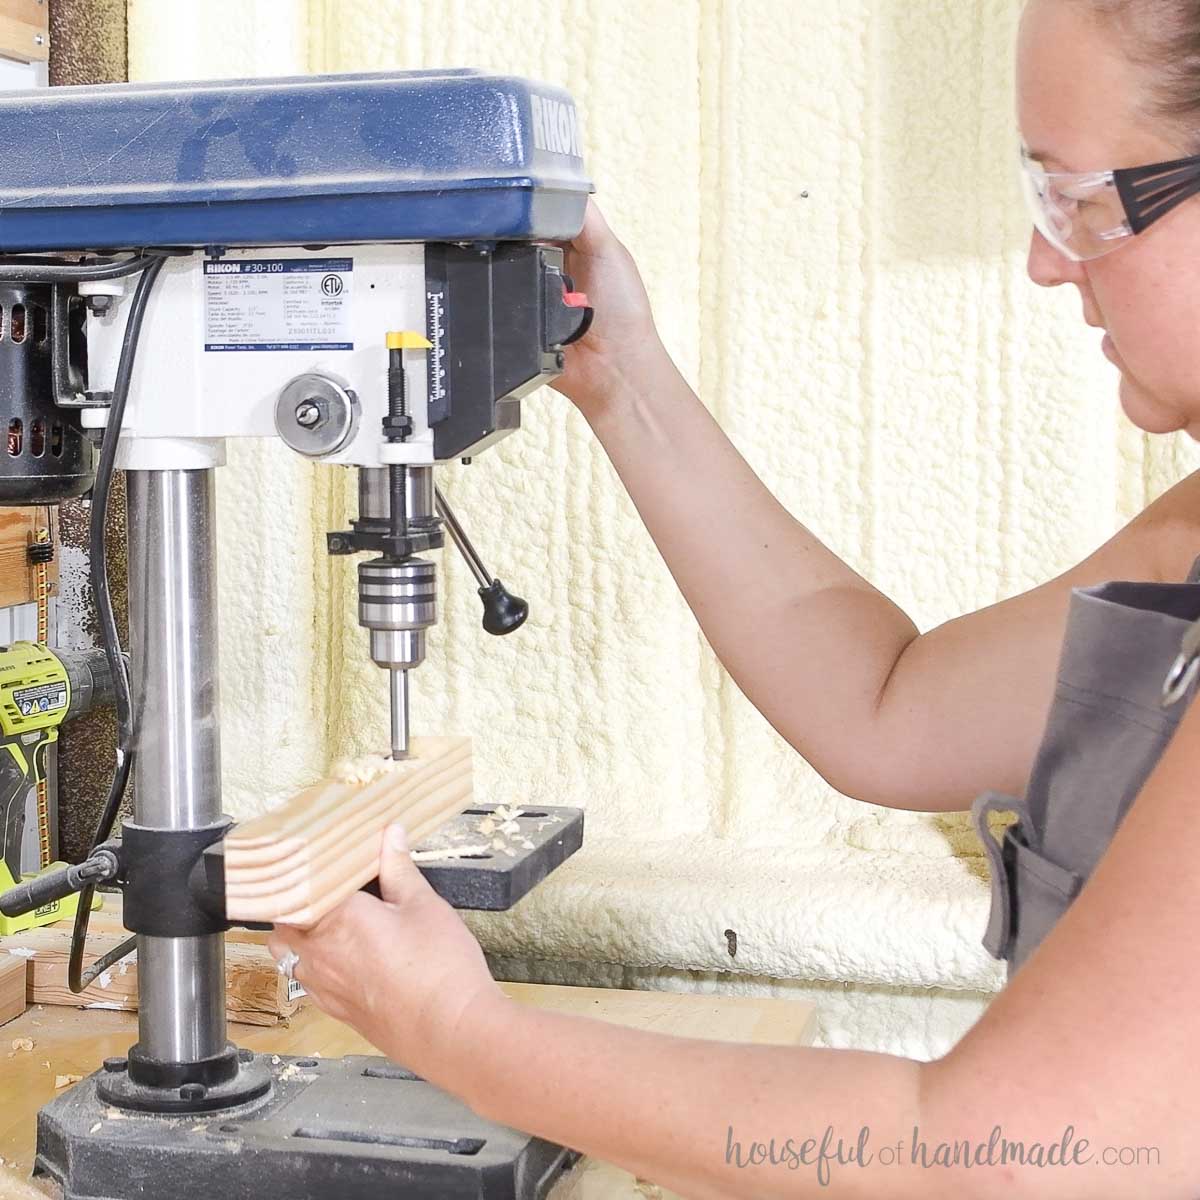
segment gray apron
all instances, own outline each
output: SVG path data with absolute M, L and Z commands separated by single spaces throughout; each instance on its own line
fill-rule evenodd
M 1054 698 L 1024 800 L 990 792 L 976 799 L 971 814 L 991 864 L 991 913 L 983 944 L 992 956 L 1008 961 L 1010 977 L 1025 961 L 1073 901 L 1106 850 L 1124 816 L 1162 754 L 1195 691 L 1200 660 L 1200 560 L 1185 584 L 1113 583 L 1073 591 Z M 1016 812 L 1018 819 L 999 840 L 988 830 L 989 813 Z

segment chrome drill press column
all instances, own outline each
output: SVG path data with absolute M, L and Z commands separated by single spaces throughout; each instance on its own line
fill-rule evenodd
M 209 470 L 127 471 L 130 656 L 131 685 L 138 737 L 133 775 L 136 823 L 154 828 L 186 829 L 209 825 L 221 818 L 213 471 Z M 160 1061 L 188 1064 L 220 1053 L 226 1046 L 224 949 L 222 936 L 164 938 L 139 935 L 139 1046 L 145 1055 Z

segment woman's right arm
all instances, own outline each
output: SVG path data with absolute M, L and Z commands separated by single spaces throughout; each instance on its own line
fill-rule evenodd
M 658 338 L 636 265 L 592 204 L 584 230 L 567 250 L 567 269 L 597 309 L 593 328 L 568 354 L 567 371 L 554 385 L 575 403 L 603 445 L 711 646 L 738 686 L 781 735 L 839 790 L 864 800 L 900 808 L 960 810 L 986 788 L 1023 792 L 1049 705 L 1071 588 L 1113 579 L 1156 578 L 1182 502 L 1170 494 L 1072 571 L 1039 588 L 922 634 L 899 607 L 848 566 L 780 505 L 733 446 L 673 364 Z

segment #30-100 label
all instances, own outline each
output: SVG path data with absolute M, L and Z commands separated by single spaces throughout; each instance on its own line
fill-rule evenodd
M 205 351 L 353 350 L 351 315 L 353 259 L 348 258 L 228 259 L 204 261 Z

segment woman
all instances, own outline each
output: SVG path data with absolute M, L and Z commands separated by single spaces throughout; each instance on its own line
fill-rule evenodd
M 1191 1073 L 1200 1066 L 1200 958 L 1192 949 L 1200 918 L 1200 826 L 1193 817 L 1200 770 L 1200 713 L 1189 708 L 1194 673 L 1176 671 L 1168 707 L 1159 698 L 1188 622 L 1200 616 L 1200 585 L 1180 584 L 1200 550 L 1200 476 L 1183 482 L 1063 578 L 926 634 L 781 509 L 731 446 L 663 352 L 635 266 L 594 208 L 569 254 L 569 270 L 597 304 L 596 326 L 572 352 L 560 384 L 602 441 L 713 647 L 745 693 L 798 751 L 845 793 L 902 808 L 951 808 L 990 787 L 1026 797 L 1024 803 L 985 795 L 976 812 L 1015 807 L 1022 820 L 996 860 L 990 947 L 1020 968 L 974 1029 L 945 1058 L 926 1064 L 860 1052 L 714 1045 L 628 1031 L 518 1007 L 501 995 L 461 920 L 427 888 L 395 836 L 383 850 L 383 903 L 359 894 L 312 931 L 277 930 L 273 950 L 299 953 L 298 976 L 318 1004 L 396 1058 L 493 1118 L 617 1163 L 689 1197 L 804 1195 L 867 1196 L 1194 1197 L 1200 1193 L 1200 1140 L 1195 1137 Z M 1018 66 L 1019 120 L 1036 223 L 1028 272 L 1042 286 L 1075 285 L 1088 323 L 1106 328 L 1105 352 L 1120 369 L 1124 411 L 1146 431 L 1200 433 L 1200 271 L 1200 168 L 1188 158 L 1200 142 L 1200 0 L 1030 0 L 1022 21 Z

